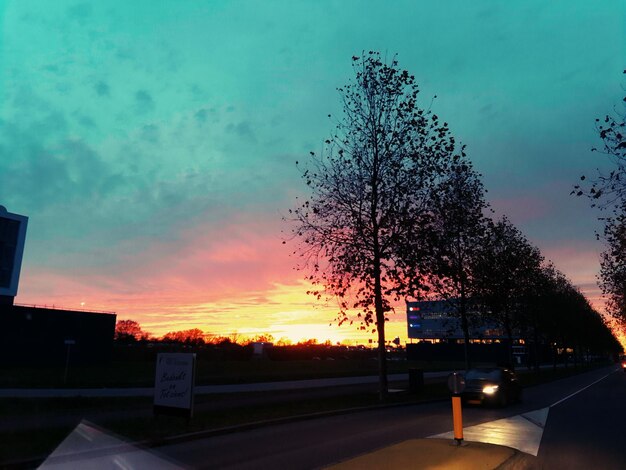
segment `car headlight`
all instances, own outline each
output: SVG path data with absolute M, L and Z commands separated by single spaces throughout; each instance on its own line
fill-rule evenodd
M 488 385 L 483 388 L 483 393 L 490 395 L 494 394 L 498 389 L 500 387 L 497 385 Z

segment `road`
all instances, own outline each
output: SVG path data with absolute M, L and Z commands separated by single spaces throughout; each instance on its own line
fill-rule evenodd
M 625 440 L 626 408 L 626 373 L 619 371 L 567 400 L 551 407 L 535 468 L 552 469 L 591 469 L 614 470 L 626 469 L 626 444 Z
M 395 407 L 277 425 L 241 432 L 163 446 L 154 450 L 171 460 L 193 468 L 230 468 L 245 469 L 268 468 L 318 468 L 412 438 L 424 438 L 451 430 L 450 404 L 440 402 L 420 405 Z M 468 408 L 464 410 L 464 426 L 469 427 L 546 408 L 549 412 L 538 456 L 529 458 L 533 468 L 558 469 L 565 468 L 625 469 L 626 447 L 621 440 L 620 423 L 626 422 L 626 407 L 620 402 L 626 394 L 626 373 L 616 372 L 565 401 L 560 401 L 609 374 L 613 369 L 603 369 L 525 390 L 524 403 L 501 409 Z

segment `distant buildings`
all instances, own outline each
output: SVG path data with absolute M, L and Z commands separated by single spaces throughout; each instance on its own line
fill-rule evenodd
M 16 305 L 14 301 L 17 294 L 21 267 L 24 250 L 28 218 L 22 215 L 10 213 L 0 205 L 0 323 L 1 327 L 0 348 L 0 364 L 7 366 L 40 365 L 89 364 L 105 362 L 110 359 L 117 315 L 111 313 L 82 311 L 65 309 L 42 308 L 34 306 Z
M 442 341 L 449 342 L 458 342 L 465 339 L 458 316 L 454 314 L 452 301 L 435 300 L 435 301 L 407 302 L 407 317 L 408 337 L 415 340 L 437 343 Z M 473 324 L 472 317 L 478 316 L 479 312 L 469 309 L 470 325 L 469 329 L 471 341 L 484 343 L 497 342 L 506 338 L 502 329 L 482 321 L 478 324 Z
M 453 305 L 450 301 L 437 300 L 435 301 L 407 302 L 407 329 L 411 344 L 407 344 L 407 357 L 411 360 L 461 360 L 464 356 L 464 336 L 459 317 L 455 314 Z M 488 322 L 472 322 L 472 317 L 477 317 L 480 313 L 470 309 L 469 348 L 473 359 L 478 361 L 495 362 L 503 362 L 509 360 L 505 343 L 507 338 L 502 329 Z M 525 362 L 527 351 L 522 339 L 516 336 L 512 344 L 514 360 L 518 364 Z

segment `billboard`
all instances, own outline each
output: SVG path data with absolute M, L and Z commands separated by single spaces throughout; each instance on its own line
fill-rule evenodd
M 413 339 L 460 339 L 464 338 L 460 320 L 455 312 L 455 304 L 458 299 L 450 299 L 446 301 L 440 300 L 412 302 L 407 302 L 407 320 L 408 338 Z M 503 330 L 490 322 L 488 317 L 473 307 L 469 307 L 467 313 L 468 317 L 470 338 L 475 339 L 496 339 L 505 337 Z
M 0 206 L 0 296 L 15 297 L 17 294 L 20 272 L 24 249 L 28 219 L 26 216 L 10 213 L 2 206 Z
M 407 315 L 408 337 L 412 339 L 429 339 L 454 337 L 460 330 L 460 325 L 458 321 L 454 316 L 450 314 L 450 308 L 444 301 L 424 301 L 420 302 L 407 302 Z

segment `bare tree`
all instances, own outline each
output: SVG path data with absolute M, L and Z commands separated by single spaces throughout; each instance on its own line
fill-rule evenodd
M 612 169 L 608 174 L 601 172 L 586 185 L 582 183 L 576 186 L 573 193 L 579 196 L 585 195 L 591 199 L 593 207 L 598 207 L 602 210 L 609 210 L 609 214 L 601 218 L 605 226 L 603 232 L 597 236 L 605 242 L 606 249 L 601 255 L 601 270 L 598 278 L 600 287 L 606 300 L 607 311 L 622 327 L 626 329 L 626 164 L 626 96 L 622 102 L 622 107 L 607 115 L 602 119 L 596 119 L 596 129 L 603 144 L 600 149 L 592 149 L 611 159 Z M 582 175 L 581 180 L 587 180 Z
M 377 52 L 370 52 L 362 57 L 353 57 L 354 80 L 339 90 L 343 106 L 343 115 L 338 121 L 321 154 L 312 153 L 303 170 L 303 178 L 310 190 L 310 195 L 289 213 L 295 224 L 293 233 L 301 242 L 295 252 L 303 258 L 300 267 L 309 271 L 308 280 L 315 286 L 311 292 L 317 299 L 335 297 L 339 300 L 338 324 L 357 321 L 362 329 L 378 333 L 378 345 L 380 397 L 384 401 L 387 391 L 387 371 L 385 341 L 385 322 L 394 302 L 410 294 L 415 295 L 422 287 L 422 266 L 416 264 L 432 221 L 430 206 L 433 191 L 449 171 L 452 164 L 464 158 L 463 148 L 458 148 L 445 123 L 429 110 L 420 109 L 417 104 L 418 88 L 412 75 L 399 69 L 395 58 L 388 63 L 383 62 Z
M 623 98 L 621 110 L 616 108 L 613 114 L 608 114 L 603 118 L 596 119 L 596 129 L 603 143 L 602 148 L 593 148 L 592 151 L 597 152 L 609 158 L 613 165 L 613 169 L 608 174 L 598 171 L 597 177 L 591 178 L 588 187 L 583 184 L 576 185 L 572 194 L 589 197 L 592 201 L 592 206 L 604 209 L 610 208 L 616 211 L 621 211 L 626 200 L 626 97 Z M 581 180 L 586 181 L 586 177 L 582 175 Z

